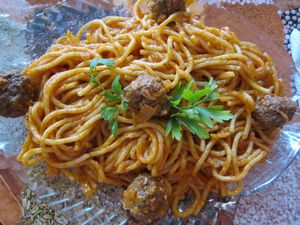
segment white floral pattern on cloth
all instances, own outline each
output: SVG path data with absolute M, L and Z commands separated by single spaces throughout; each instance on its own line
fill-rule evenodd
M 290 45 L 290 35 L 294 29 L 296 29 L 300 30 L 300 8 L 297 9 L 289 10 L 286 11 L 278 10 L 278 14 L 281 16 L 282 22 L 284 26 L 284 32 L 285 38 L 284 42 L 286 50 L 290 53 L 291 53 L 290 50 L 291 46 Z
M 255 5 L 264 4 L 274 4 L 274 1 L 272 0 L 222 0 L 222 2 L 224 2 L 232 4 L 242 4 L 240 5 L 249 4 L 257 4 Z
M 41 202 L 38 197 L 29 190 L 29 188 L 25 188 L 21 194 L 21 223 L 25 225 L 75 225 L 73 224 L 68 222 L 68 220 L 59 213 L 49 207 L 45 204 Z

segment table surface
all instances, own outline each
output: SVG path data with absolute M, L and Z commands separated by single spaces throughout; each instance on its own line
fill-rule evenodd
M 297 158 L 293 163 L 275 183 L 270 187 L 253 195 L 246 197 L 241 197 L 234 221 L 235 225 L 266 225 L 270 224 L 275 225 L 279 225 L 283 224 L 292 225 L 300 224 L 300 196 L 299 192 L 300 188 L 300 158 L 298 154 Z M 0 156 L 0 224 L 7 225 L 17 224 L 19 215 L 19 203 L 18 199 L 20 191 L 22 188 L 22 183 L 16 179 L 17 178 L 6 169 L 4 160 L 1 160 L 1 154 Z M 281 20 L 277 14 L 277 9 L 275 6 L 265 5 L 255 6 L 253 5 L 243 12 L 246 17 L 261 27 L 268 33 L 275 37 L 279 45 L 283 48 L 283 37 Z M 0 13 L 5 13 L 9 9 L 1 6 Z M 242 6 L 236 6 L 229 6 L 238 10 L 243 11 Z M 11 1 L 5 0 L 0 1 L 9 3 Z
M 248 197 L 242 197 L 235 216 L 234 223 L 238 225 L 299 225 L 300 223 L 300 159 L 299 154 L 295 161 L 274 184 L 268 188 Z

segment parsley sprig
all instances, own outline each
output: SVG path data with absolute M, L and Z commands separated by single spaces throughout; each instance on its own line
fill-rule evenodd
M 120 75 L 119 75 L 114 78 L 112 85 L 111 92 L 107 91 L 105 91 L 105 98 L 108 104 L 118 104 L 114 106 L 105 106 L 101 108 L 101 115 L 104 120 L 109 122 L 109 127 L 112 131 L 112 135 L 115 136 L 118 134 L 118 118 L 119 114 L 127 110 L 128 110 L 128 104 L 124 97 L 123 96 L 122 91 L 122 87 L 119 81 L 120 79 Z
M 166 135 L 169 135 L 171 132 L 172 137 L 178 141 L 182 139 L 182 125 L 193 134 L 198 136 L 200 138 L 208 138 L 209 134 L 206 127 L 213 127 L 214 123 L 212 122 L 215 121 L 221 123 L 225 121 L 230 120 L 233 116 L 230 111 L 223 109 L 223 106 L 219 105 L 214 106 L 202 107 L 203 103 L 208 102 L 219 99 L 219 95 L 216 91 L 217 86 L 216 82 L 212 79 L 208 82 L 204 83 L 204 88 L 196 91 L 192 91 L 192 88 L 194 81 L 191 81 L 185 84 L 181 82 L 175 87 L 171 94 L 171 105 L 175 113 L 172 113 L 168 122 L 166 126 Z
M 219 105 L 204 107 L 202 104 L 220 99 L 220 95 L 216 92 L 217 86 L 216 82 L 212 78 L 210 81 L 205 83 L 203 89 L 193 91 L 194 80 L 184 84 L 180 81 L 171 93 L 171 102 L 172 112 L 166 126 L 166 135 L 171 134 L 173 138 L 179 141 L 182 139 L 182 131 L 183 127 L 200 138 L 208 138 L 209 134 L 206 127 L 212 128 L 214 125 L 214 121 L 221 123 L 230 120 L 233 116 L 230 111 L 224 110 L 223 106 Z M 128 110 L 128 104 L 123 95 L 122 87 L 120 83 L 120 75 L 115 77 L 112 83 L 110 91 L 104 89 L 101 83 L 97 77 L 97 73 L 96 68 L 98 64 L 103 64 L 114 70 L 115 68 L 115 63 L 113 60 L 100 58 L 95 58 L 90 63 L 90 74 L 91 72 L 90 82 L 94 84 L 98 84 L 101 89 L 103 90 L 107 105 L 102 107 L 100 112 L 103 119 L 108 122 L 113 136 L 118 135 L 118 118 L 119 114 L 127 110 Z
M 90 74 L 91 72 L 90 82 L 94 84 L 98 84 L 100 88 L 104 90 L 104 96 L 108 105 L 101 108 L 100 113 L 103 119 L 109 123 L 109 128 L 111 131 L 113 136 L 116 136 L 118 133 L 118 115 L 128 109 L 128 104 L 123 96 L 122 87 L 120 83 L 120 75 L 116 76 L 112 82 L 111 91 L 109 91 L 105 90 L 104 89 L 101 83 L 97 77 L 96 67 L 98 64 L 102 64 L 107 66 L 111 68 L 111 69 L 115 69 L 115 63 L 113 60 L 100 58 L 94 58 L 90 63 Z
M 102 89 L 102 86 L 100 82 L 97 77 L 97 73 L 96 68 L 98 64 L 102 64 L 107 66 L 112 69 L 115 69 L 115 63 L 114 61 L 110 59 L 106 59 L 98 57 L 91 60 L 89 65 L 90 71 L 90 83 L 96 84 L 97 83 Z

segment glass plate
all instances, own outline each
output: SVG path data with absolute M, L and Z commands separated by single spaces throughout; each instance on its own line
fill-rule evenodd
M 10 41 L 11 45 L 1 45 L 0 54 L 3 59 L 0 64 L 0 72 L 13 68 L 22 68 L 30 62 L 44 53 L 52 43 L 54 39 L 61 36 L 68 30 L 74 33 L 85 23 L 93 19 L 100 18 L 110 15 L 128 16 L 132 10 L 133 1 L 93 1 L 67 0 L 62 3 L 50 6 L 36 11 L 26 25 L 13 20 L 8 15 L 0 17 L 0 27 L 9 27 L 8 32 L 1 35 L 5 43 Z M 46 177 L 45 172 L 45 165 L 39 165 L 28 170 L 28 176 L 22 178 L 33 192 L 38 196 L 41 201 L 61 213 L 71 222 L 82 224 L 131 224 L 135 223 L 123 209 L 120 199 L 122 188 L 116 188 L 110 185 L 100 185 L 98 193 L 89 198 L 85 198 L 76 182 L 72 182 L 62 177 Z M 256 43 L 262 50 L 267 52 L 274 60 L 279 76 L 286 82 L 286 95 L 295 96 L 295 89 L 292 77 L 296 74 L 291 58 L 281 47 L 277 45 L 275 40 L 264 32 L 261 28 L 253 24 L 240 14 L 219 4 L 205 4 L 203 0 L 201 4 L 196 2 L 191 9 L 192 13 L 205 16 L 206 25 L 218 27 L 227 26 L 238 35 L 240 39 Z M 268 186 L 283 173 L 286 168 L 290 165 L 300 148 L 300 121 L 297 115 L 292 123 L 284 127 L 276 144 L 265 162 L 258 165 L 250 171 L 244 182 L 243 195 L 249 195 Z M 233 216 L 238 197 L 221 198 L 211 194 L 205 207 L 197 217 L 192 217 L 187 220 L 174 219 L 171 213 L 159 223 L 164 224 L 215 224 L 220 214 L 225 211 L 229 217 Z M 0 147 L 6 157 L 15 156 L 19 151 L 26 132 L 22 118 L 12 119 L 5 119 L 0 117 Z M 10 46 L 14 46 L 13 50 Z

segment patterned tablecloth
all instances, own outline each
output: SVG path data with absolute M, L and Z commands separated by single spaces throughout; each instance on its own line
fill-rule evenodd
M 279 225 L 283 224 L 292 225 L 300 224 L 300 158 L 299 155 L 294 162 L 272 186 L 251 196 L 241 198 L 235 215 L 234 224 L 239 225 Z M 240 11 L 254 23 L 258 25 L 275 38 L 279 46 L 284 47 L 289 51 L 289 36 L 292 30 L 296 28 L 300 29 L 300 10 L 296 6 L 300 7 L 300 0 L 288 0 L 293 6 L 286 4 L 279 4 L 282 9 L 279 9 L 272 4 L 279 2 L 276 0 L 228 0 L 222 1 L 232 5 L 227 6 Z M 0 153 L 0 224 L 7 225 L 17 224 L 19 221 L 19 204 L 20 193 L 24 186 L 22 182 L 12 173 L 7 169 L 7 165 L 15 162 L 5 162 Z M 28 198 L 29 193 L 25 191 L 21 201 L 22 205 L 31 204 L 38 201 L 34 196 L 30 197 L 30 202 L 23 200 Z M 9 11 L 9 0 L 0 0 L 2 4 L 0 8 L 0 14 Z M 65 221 L 61 217 L 52 210 L 44 206 L 40 206 L 45 208 L 47 215 L 51 215 L 59 221 Z M 48 2 L 43 0 L 28 0 L 25 6 L 29 8 L 33 4 Z M 251 3 L 249 2 L 262 3 L 266 3 L 269 5 L 250 5 L 245 12 L 241 5 Z M 25 215 L 22 222 L 30 221 L 30 215 Z M 14 0 L 15 3 L 24 2 L 23 0 Z M 232 3 L 241 3 L 236 6 Z M 292 9 L 287 12 L 287 8 Z

